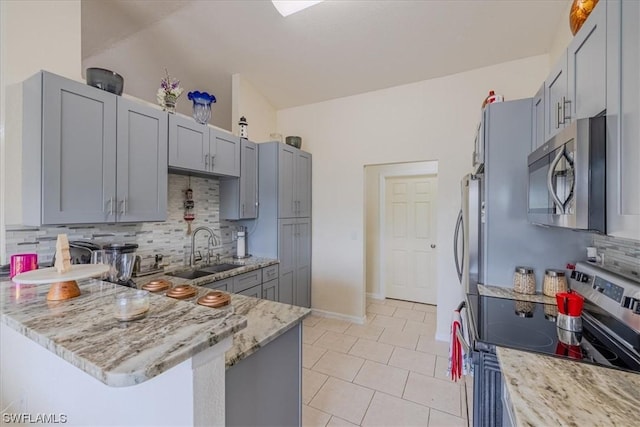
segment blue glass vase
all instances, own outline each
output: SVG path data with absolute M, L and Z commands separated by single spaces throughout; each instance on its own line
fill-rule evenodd
M 211 95 L 205 92 L 194 91 L 188 93 L 188 99 L 193 102 L 193 116 L 196 121 L 201 124 L 206 124 L 209 120 L 211 116 L 211 104 L 216 102 L 216 99 L 214 95 Z

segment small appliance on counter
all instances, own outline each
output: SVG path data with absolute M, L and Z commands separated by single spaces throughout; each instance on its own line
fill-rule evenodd
M 129 244 L 114 243 L 103 246 L 103 250 L 104 250 L 111 255 L 111 259 L 112 273 L 108 279 L 110 282 L 130 287 L 135 288 L 136 284 L 131 280 L 135 258 L 135 251 L 139 246 L 136 244 Z
M 251 255 L 247 253 L 247 229 L 243 226 L 239 226 L 235 232 L 236 238 L 236 253 L 232 258 L 240 259 L 247 258 L 251 256 Z

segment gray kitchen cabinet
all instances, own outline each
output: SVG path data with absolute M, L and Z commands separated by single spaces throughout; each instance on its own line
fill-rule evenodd
M 545 97 L 544 99 L 545 89 L 544 83 L 533 97 L 532 108 L 532 129 L 533 133 L 531 150 L 532 152 L 545 143 Z
M 205 284 L 202 286 L 213 290 L 225 291 L 226 292 L 231 292 L 232 290 L 233 282 L 233 278 L 227 278 L 229 279 L 225 279 Z
M 307 217 L 311 215 L 311 155 L 288 145 L 275 143 L 278 150 L 278 161 L 277 165 L 278 175 L 278 214 L 280 218 L 286 218 Z
M 310 307 L 311 301 L 311 155 L 295 148 L 278 142 L 259 143 L 258 191 L 259 199 L 259 219 L 241 222 L 252 231 L 249 237 L 250 252 L 255 255 L 279 259 L 278 286 L 278 301 L 290 304 L 295 304 Z M 301 218 L 302 213 L 308 215 Z
M 285 288 L 285 294 L 280 293 L 280 301 L 310 308 L 311 291 L 310 287 L 311 269 L 311 222 L 309 218 L 302 218 L 298 219 L 279 219 L 279 229 L 280 289 Z
M 262 282 L 262 269 L 258 269 L 242 274 L 233 277 L 233 282 L 232 293 L 240 293 L 243 291 L 261 284 Z
M 640 3 L 635 0 L 611 0 L 606 2 L 607 10 L 607 127 L 608 134 L 607 147 L 607 234 L 637 240 L 640 235 L 640 192 L 637 187 L 640 182 L 640 89 L 640 51 L 638 47 L 640 43 Z
M 167 217 L 168 177 L 167 159 L 168 153 L 168 113 L 118 96 L 117 101 L 117 177 L 116 182 L 117 222 L 156 221 L 165 221 Z
M 188 173 L 207 176 L 213 175 L 235 177 L 240 177 L 240 138 L 222 130 L 195 122 L 192 118 L 176 114 L 171 114 L 169 122 L 169 169 L 177 173 Z
M 166 168 L 167 118 L 165 113 L 140 104 L 123 100 L 113 94 L 46 72 L 41 72 L 23 82 L 23 223 L 27 225 L 126 222 L 166 219 L 167 181 Z
M 169 118 L 169 151 L 168 162 L 169 168 L 178 172 L 183 171 L 206 172 L 210 172 L 210 153 L 209 128 L 205 125 L 199 124 L 191 118 L 175 114 L 171 114 Z
M 570 120 L 570 99 L 568 98 L 567 87 L 568 83 L 567 76 L 567 51 L 564 51 L 560 58 L 545 81 L 545 91 L 544 95 L 545 101 L 545 141 L 556 135 Z
M 224 176 L 237 177 L 241 177 L 241 139 L 227 132 L 215 128 L 209 127 L 210 134 L 211 160 L 211 172 L 216 175 Z
M 272 280 L 262 283 L 262 299 L 265 299 L 273 301 L 278 301 L 278 294 L 279 282 L 277 278 Z
M 220 218 L 230 220 L 249 219 L 258 217 L 258 145 L 245 139 L 241 140 L 241 169 L 240 178 L 224 178 L 220 180 Z
M 601 1 L 594 9 L 569 45 L 567 51 L 567 71 L 568 85 L 567 89 L 570 111 L 569 116 L 573 119 L 586 118 L 596 116 L 606 108 L 606 13 L 606 3 Z
M 262 285 L 260 284 L 238 292 L 233 292 L 235 293 L 255 298 L 262 299 L 263 297 L 262 289 Z

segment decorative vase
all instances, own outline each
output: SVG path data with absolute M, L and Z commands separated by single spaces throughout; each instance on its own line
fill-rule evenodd
M 168 94 L 164 96 L 164 104 L 162 107 L 163 110 L 169 113 L 174 114 L 176 111 L 176 102 L 178 99 L 178 97 L 174 95 L 170 95 Z
M 588 17 L 598 2 L 598 0 L 574 0 L 571 7 L 569 17 L 570 28 L 574 36 L 577 33 Z
M 206 92 L 193 91 L 188 93 L 188 99 L 193 101 L 193 116 L 196 122 L 203 124 L 207 124 L 211 116 L 211 104 L 216 102 L 216 99 L 214 95 L 211 95 Z

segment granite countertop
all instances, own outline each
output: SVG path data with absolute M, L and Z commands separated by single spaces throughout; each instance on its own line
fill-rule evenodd
M 477 284 L 478 292 L 481 296 L 497 297 L 501 298 L 533 302 L 556 305 L 557 303 L 555 298 L 547 296 L 541 293 L 531 294 L 523 294 L 515 292 L 512 288 Z
M 150 311 L 144 319 L 130 322 L 118 322 L 113 315 L 113 305 L 115 292 L 135 292 L 132 289 L 96 280 L 79 281 L 82 294 L 76 298 L 59 302 L 50 302 L 45 299 L 50 285 L 16 285 L 12 282 L 3 282 L 0 289 L 1 322 L 109 386 L 120 387 L 141 383 L 162 373 L 247 326 L 247 318 L 228 310 L 216 310 L 161 295 L 150 295 Z
M 235 333 L 232 348 L 226 352 L 226 367 L 228 368 L 254 353 L 294 326 L 310 313 L 310 309 L 302 307 L 280 303 L 263 299 L 258 299 L 238 294 L 231 294 L 231 303 L 229 308 L 223 308 L 222 310 L 232 311 L 247 318 L 247 327 L 239 332 Z M 198 295 L 183 301 L 195 304 L 198 298 L 207 294 L 212 290 L 200 286 L 278 263 L 276 259 L 252 257 L 243 260 L 222 259 L 220 263 L 234 263 L 242 266 L 239 268 L 194 279 L 189 280 L 163 274 L 136 278 L 136 283 L 141 286 L 151 280 L 161 278 L 171 281 L 174 285 L 187 284 L 198 286 Z
M 625 426 L 634 424 L 640 417 L 640 374 L 633 373 L 532 353 L 498 347 L 497 354 L 515 418 L 515 424 L 521 426 L 537 426 L 546 425 L 565 426 L 616 425 Z
M 150 275 L 132 278 L 139 287 L 152 280 L 163 279 L 170 281 L 175 285 L 184 284 L 189 284 L 199 286 L 224 279 L 279 263 L 277 259 L 258 257 L 253 256 L 244 259 L 222 258 L 218 264 L 233 264 L 238 265 L 238 268 L 208 275 L 190 280 L 168 275 L 167 273 L 183 271 L 191 269 L 191 267 L 180 267 L 168 269 L 167 271 Z M 195 268 L 201 268 L 205 266 L 198 266 Z

